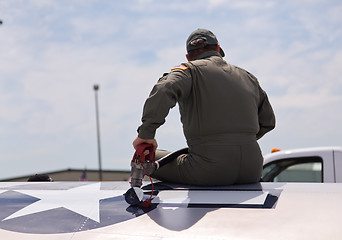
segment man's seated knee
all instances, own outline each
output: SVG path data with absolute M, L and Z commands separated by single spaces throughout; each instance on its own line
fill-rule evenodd
M 156 160 L 158 160 L 162 158 L 171 153 L 170 151 L 157 149 L 155 153 Z

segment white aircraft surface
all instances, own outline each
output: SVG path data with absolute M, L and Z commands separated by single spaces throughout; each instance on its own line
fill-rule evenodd
M 176 185 L 159 182 L 154 184 L 154 192 L 152 196 L 152 205 L 146 208 L 139 206 L 129 206 L 123 195 L 130 187 L 129 182 L 1 182 L 0 187 L 0 238 L 6 240 L 65 240 L 154 239 L 158 240 L 185 239 L 195 240 L 208 239 L 258 239 L 262 240 L 273 239 L 311 239 L 341 239 L 342 235 L 341 221 L 342 207 L 342 184 L 336 183 L 265 183 L 224 187 L 200 187 Z M 144 199 L 151 197 L 151 183 L 144 182 Z

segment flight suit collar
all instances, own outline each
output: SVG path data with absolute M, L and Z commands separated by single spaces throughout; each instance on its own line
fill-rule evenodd
M 207 51 L 209 52 L 205 52 L 199 55 L 195 60 L 203 59 L 213 56 L 218 56 L 222 58 L 222 57 L 218 52 L 214 51 Z

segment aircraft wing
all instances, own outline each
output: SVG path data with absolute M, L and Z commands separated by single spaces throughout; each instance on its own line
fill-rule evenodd
M 126 203 L 123 195 L 130 186 L 128 182 L 1 182 L 0 186 L 0 239 L 31 240 L 54 240 L 133 239 L 197 239 L 273 239 L 338 239 L 342 234 L 340 221 L 342 210 L 342 184 L 300 183 L 265 183 L 224 187 L 198 187 L 161 183 L 155 183 L 152 203 L 151 207 L 130 206 Z M 143 187 L 146 199 L 150 196 L 152 187 L 148 182 Z

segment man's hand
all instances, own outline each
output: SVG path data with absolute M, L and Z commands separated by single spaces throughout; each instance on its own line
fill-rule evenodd
M 158 146 L 157 141 L 154 139 L 143 139 L 138 137 L 133 141 L 133 145 L 134 149 L 137 149 L 137 146 L 143 143 L 152 144 L 153 146 L 153 151 L 157 151 L 156 150 Z

